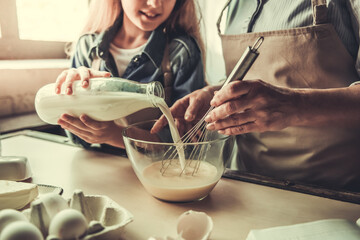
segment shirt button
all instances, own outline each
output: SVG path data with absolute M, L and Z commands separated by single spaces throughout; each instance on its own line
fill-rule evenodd
M 100 58 L 101 57 L 105 54 L 104 53 L 102 50 L 99 54 Z
M 133 61 L 134 63 L 135 61 L 135 63 L 139 61 L 139 58 L 137 57 L 135 57 Z

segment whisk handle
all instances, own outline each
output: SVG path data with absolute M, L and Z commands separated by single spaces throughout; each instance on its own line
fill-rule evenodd
M 264 39 L 263 37 L 259 37 L 256 41 L 252 47 L 248 46 L 237 63 L 224 83 L 222 87 L 223 87 L 233 80 L 242 80 L 258 56 L 259 54 L 258 49 L 262 43 Z

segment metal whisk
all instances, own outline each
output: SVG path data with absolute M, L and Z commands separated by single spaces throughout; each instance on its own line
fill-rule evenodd
M 181 172 L 180 175 L 184 174 L 186 168 L 193 167 L 192 174 L 193 175 L 197 172 L 200 166 L 201 162 L 204 158 L 208 147 L 211 147 L 207 144 L 201 144 L 204 142 L 208 141 L 210 132 L 206 129 L 206 125 L 205 118 L 215 107 L 211 106 L 204 115 L 187 133 L 182 136 L 181 140 L 175 148 L 169 149 L 164 154 L 168 160 L 163 160 L 162 164 L 162 168 L 160 170 L 163 175 L 171 164 L 172 164 L 173 160 L 178 158 L 178 151 L 184 151 L 184 143 L 193 143 L 191 152 L 186 163 Z M 221 88 L 222 88 L 234 80 L 242 80 L 258 56 L 259 55 L 258 50 L 265 38 L 261 36 L 255 42 L 252 47 L 248 46 L 235 66 L 226 80 L 223 84 Z

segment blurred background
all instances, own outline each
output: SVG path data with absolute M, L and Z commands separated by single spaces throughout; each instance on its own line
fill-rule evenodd
M 66 46 L 77 39 L 86 19 L 90 0 L 0 0 L 0 121 L 0 132 L 9 132 L 24 128 L 40 128 L 45 124 L 36 116 L 34 105 L 35 94 L 40 87 L 48 83 L 54 82 L 59 73 L 70 66 L 69 59 L 65 52 Z M 216 25 L 217 19 L 226 0 L 197 0 L 201 17 L 201 29 L 206 47 L 206 79 L 211 84 L 215 84 L 225 78 L 220 39 L 217 32 Z

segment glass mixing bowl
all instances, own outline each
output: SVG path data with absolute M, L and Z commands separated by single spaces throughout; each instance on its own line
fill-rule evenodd
M 190 143 L 178 144 L 173 142 L 168 128 L 164 128 L 159 134 L 151 134 L 150 132 L 155 120 L 133 124 L 124 129 L 123 133 L 123 137 L 128 157 L 138 178 L 146 190 L 153 196 L 159 199 L 172 202 L 185 202 L 204 199 L 210 193 L 220 179 L 224 171 L 226 163 L 231 157 L 234 141 L 234 137 L 222 135 L 212 131 L 208 131 L 207 141 Z

